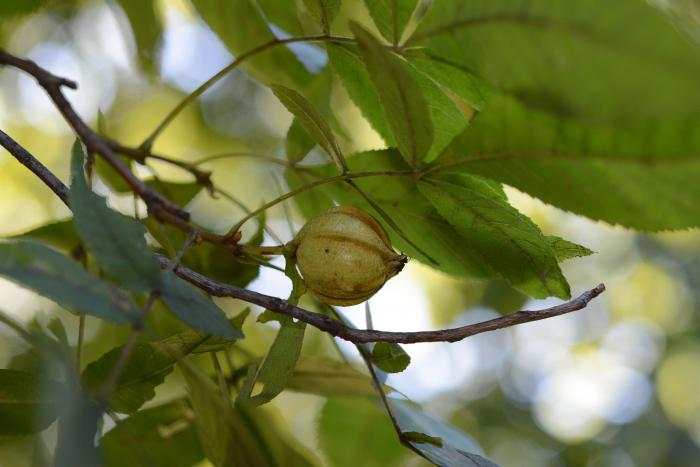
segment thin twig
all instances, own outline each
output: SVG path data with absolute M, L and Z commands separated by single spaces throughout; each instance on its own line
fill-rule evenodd
M 219 160 L 231 158 L 249 157 L 255 159 L 288 167 L 292 166 L 287 160 L 261 154 L 248 152 L 230 152 L 228 153 L 224 153 L 216 154 L 204 157 L 192 162 L 193 167 Z
M 86 316 L 83 312 L 79 314 L 78 338 L 77 342 L 76 355 L 76 367 L 79 372 L 82 368 L 82 358 L 84 339 L 85 324 Z
M 486 321 L 456 328 L 431 331 L 407 332 L 393 332 L 389 331 L 352 329 L 335 319 L 323 314 L 314 312 L 292 305 L 285 300 L 216 281 L 183 266 L 176 266 L 175 273 L 180 277 L 198 287 L 213 296 L 236 298 L 292 317 L 307 323 L 334 336 L 356 343 L 381 342 L 405 343 L 432 342 L 455 342 L 473 335 L 558 316 L 585 308 L 589 302 L 604 292 L 605 286 L 601 284 L 570 301 L 541 310 L 522 310 L 512 314 Z M 166 267 L 171 263 L 166 257 L 160 257 L 161 267 Z
M 390 403 L 386 393 L 383 388 L 384 385 L 378 376 L 371 357 L 370 351 L 366 345 L 359 344 L 355 344 L 356 349 L 360 354 L 369 372 L 373 382 L 374 389 L 378 394 L 383 405 L 389 417 L 395 432 L 401 444 L 413 451 L 418 455 L 427 459 L 423 453 L 407 440 Z M 333 307 L 329 305 L 325 305 L 329 312 L 340 321 L 347 325 L 347 320 Z M 371 330 L 371 315 L 369 307 L 369 302 L 366 302 L 366 311 L 367 325 Z
M 146 148 L 150 147 L 158 136 L 186 106 L 195 100 L 214 84 L 248 59 L 268 49 L 278 46 L 302 42 L 354 42 L 352 38 L 325 35 L 292 37 L 283 39 L 275 38 L 252 49 L 237 56 L 234 61 L 222 69 L 178 103 L 166 116 L 158 126 L 144 141 L 141 146 Z
M 365 172 L 350 172 L 337 176 L 325 178 L 309 183 L 278 197 L 263 205 L 259 208 L 249 213 L 230 229 L 226 236 L 229 237 L 237 234 L 244 223 L 264 211 L 277 204 L 302 193 L 320 186 L 353 179 L 378 176 L 414 176 L 414 172 L 410 171 L 367 171 Z

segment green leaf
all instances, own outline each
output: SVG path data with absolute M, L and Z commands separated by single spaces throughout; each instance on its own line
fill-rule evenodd
M 207 335 L 207 339 L 204 341 L 191 352 L 195 354 L 202 353 L 215 352 L 225 350 L 230 347 L 230 345 L 238 339 L 236 338 L 231 338 Z M 246 307 L 238 315 L 228 320 L 235 329 L 242 329 L 244 323 L 251 310 L 250 307 Z M 193 338 L 193 334 L 201 334 L 194 330 L 190 330 L 183 333 L 179 333 L 167 338 L 166 341 L 172 338 L 182 340 L 188 340 Z
M 307 323 L 295 320 L 289 316 L 267 310 L 259 316 L 258 321 L 263 322 L 274 320 L 280 322 L 280 328 L 275 339 L 255 374 L 251 372 L 239 395 L 237 403 L 245 403 L 254 406 L 265 404 L 281 393 L 284 389 L 293 372 L 300 355 Z M 306 291 L 305 283 L 297 271 L 295 262 L 289 254 L 285 254 L 285 273 L 292 282 L 292 290 L 287 301 L 293 305 L 298 304 L 299 299 Z M 260 383 L 262 387 L 258 394 L 252 395 L 253 383 Z
M 0 435 L 4 436 L 11 435 L 21 435 L 39 432 L 44 430 L 55 420 L 58 410 L 57 397 L 50 395 L 55 393 L 48 389 L 57 386 L 57 382 L 48 380 L 33 373 L 8 369 L 0 369 L 0 421 Z
M 233 465 L 231 461 L 238 455 L 250 463 L 243 463 L 239 465 L 265 465 L 267 461 L 265 454 L 254 441 L 249 433 L 242 432 L 249 438 L 234 439 L 235 425 L 234 415 L 231 409 L 231 404 L 219 390 L 213 381 L 204 376 L 199 369 L 184 362 L 180 367 L 187 383 L 190 400 L 196 417 L 195 421 L 198 434 L 206 456 L 215 466 Z
M 474 118 L 470 126 L 459 136 L 438 162 L 457 162 L 461 157 L 478 155 L 482 158 L 510 156 L 561 158 L 602 158 L 621 161 L 637 161 L 647 163 L 679 161 L 690 161 L 700 156 L 700 134 L 689 131 L 693 126 L 700 125 L 700 116 L 693 119 L 667 119 L 651 124 L 631 124 L 615 127 L 587 123 L 579 120 L 558 116 L 549 112 L 530 109 L 515 99 L 503 95 L 491 94 L 481 113 Z
M 594 254 L 593 251 L 585 247 L 566 240 L 556 236 L 547 236 L 546 238 L 550 245 L 558 261 L 563 261 L 571 258 L 588 256 Z
M 271 88 L 273 92 L 282 103 L 299 121 L 299 122 L 313 139 L 326 151 L 341 172 L 345 171 L 346 167 L 343 155 L 335 138 L 326 120 L 313 105 L 300 94 L 293 90 L 280 85 L 273 85 Z
M 190 467 L 203 459 L 204 455 L 194 425 L 194 413 L 185 401 L 178 400 L 163 405 L 143 410 L 121 421 L 102 438 L 101 445 L 105 467 L 121 467 L 127 459 L 130 467 Z
M 417 407 L 408 402 L 390 397 L 388 401 L 403 435 L 408 435 L 405 439 L 428 459 L 436 465 L 452 467 L 464 466 L 473 467 L 498 467 L 498 465 L 481 455 L 481 449 L 473 439 L 453 426 L 425 414 Z
M 56 316 L 52 317 L 47 325 L 47 328 L 56 340 L 63 346 L 67 348 L 69 347 L 67 334 L 63 322 Z
M 208 297 L 194 286 L 177 277 L 172 271 L 167 270 L 162 272 L 161 279 L 161 297 L 170 310 L 182 321 L 196 329 L 208 334 L 222 337 L 237 338 L 242 338 L 243 334 L 232 326 L 221 309 Z
M 362 114 L 382 138 L 387 146 L 395 148 L 396 142 L 388 118 L 383 109 L 367 69 L 364 65 L 358 49 L 355 45 L 327 44 L 327 52 L 331 66 L 355 104 L 360 110 Z
M 49 0 L 24 0 L 17 2 L 0 2 L 0 16 L 3 18 L 8 18 L 15 15 L 21 15 L 31 13 L 40 8 L 44 4 Z
M 434 137 L 430 149 L 425 157 L 425 162 L 430 162 L 437 158 L 444 149 L 464 130 L 467 125 L 464 112 L 458 108 L 456 101 L 448 96 L 442 88 L 429 76 L 421 72 L 408 63 L 406 67 L 410 75 L 419 86 L 428 105 L 429 116 L 434 126 L 433 135 Z
M 653 165 L 649 166 L 632 163 L 603 160 L 574 160 L 506 157 L 502 159 L 478 161 L 463 166 L 462 170 L 504 182 L 558 207 L 595 219 L 647 231 L 688 228 L 700 226 L 697 207 L 700 200 L 700 186 L 696 183 L 700 176 L 700 162 Z
M 315 394 L 328 397 L 333 396 L 349 396 L 368 397 L 374 395 L 371 377 L 356 370 L 346 363 L 324 357 L 306 356 L 301 356 L 298 361 L 294 370 L 286 385 L 288 389 L 306 393 Z
M 490 92 L 489 88 L 481 81 L 472 74 L 465 70 L 461 69 L 449 64 L 434 60 L 427 56 L 414 52 L 406 56 L 407 62 L 414 68 L 427 76 L 442 88 L 448 94 L 452 94 L 474 109 L 478 110 L 482 109 Z M 436 122 L 436 129 L 440 125 Z
M 82 241 L 77 233 L 73 219 L 66 219 L 68 220 L 59 221 L 43 225 L 23 233 L 15 235 L 12 238 L 26 239 L 33 240 L 50 245 L 65 252 L 69 252 L 80 245 Z
M 543 298 L 551 295 L 561 298 L 569 298 L 570 294 L 569 286 L 559 268 L 554 251 L 545 237 L 534 223 L 511 206 L 497 193 L 479 178 L 465 175 L 445 179 L 425 178 L 419 183 L 419 189 L 433 204 L 440 213 L 466 240 L 471 242 L 477 247 L 479 252 L 497 272 L 515 287 L 534 297 Z
M 415 167 L 426 157 L 434 138 L 433 125 L 430 116 L 428 104 L 419 86 L 398 57 L 390 52 L 368 32 L 356 23 L 351 23 L 351 28 L 358 42 L 359 49 L 370 77 L 375 87 L 400 151 L 409 164 Z
M 280 2 L 276 0 L 257 0 L 258 5 L 269 22 L 282 29 L 287 33 L 291 35 L 303 35 L 305 31 L 299 19 L 296 1 L 290 1 Z
M 70 310 L 78 311 L 122 324 L 137 320 L 140 312 L 135 303 L 122 291 L 90 274 L 76 262 L 50 248 L 39 243 L 23 240 L 0 243 L 0 275 L 49 299 Z
M 417 67 L 412 61 L 397 64 L 418 86 L 427 106 L 424 118 L 431 121 L 432 134 L 428 152 L 425 156 L 426 162 L 435 159 L 455 137 L 463 131 L 466 125 L 465 114 L 472 109 L 468 106 L 463 110 L 466 104 L 459 101 L 462 95 L 470 96 L 467 102 L 478 101 L 474 94 L 482 91 L 471 84 L 469 75 L 459 72 L 448 73 L 444 70 L 440 73 L 424 65 L 416 58 Z M 388 146 L 398 146 L 392 130 L 396 131 L 392 125 L 392 115 L 386 105 L 377 95 L 377 88 L 363 64 L 359 49 L 353 45 L 328 45 L 328 52 L 330 63 L 354 102 L 371 125 L 380 135 Z M 381 46 L 382 53 L 392 55 Z M 449 87 L 443 83 L 450 83 Z M 407 120 L 405 114 L 402 119 Z
M 319 23 L 323 32 L 328 34 L 330 31 L 332 22 L 339 12 L 341 4 L 341 0 L 304 0 L 304 4 L 315 20 L 315 21 Z
M 154 66 L 156 55 L 156 47 L 161 33 L 162 27 L 159 19 L 156 15 L 155 6 L 153 0 L 117 0 L 124 11 L 130 23 L 140 61 L 143 68 L 148 71 L 154 71 Z
M 173 182 L 166 182 L 156 179 L 146 181 L 146 184 L 162 194 L 179 206 L 185 206 L 202 190 L 202 186 L 196 182 L 181 183 Z
M 203 19 L 220 38 L 229 50 L 237 57 L 242 55 L 256 47 L 275 39 L 267 23 L 252 0 L 193 0 L 192 2 Z M 279 83 L 292 88 L 301 89 L 312 77 L 289 49 L 282 47 L 274 47 L 245 61 L 242 66 L 253 78 L 265 84 Z
M 676 120 L 648 127 L 631 125 L 620 131 L 558 118 L 544 112 L 530 111 L 511 99 L 495 95 L 484 110 L 436 163 L 435 170 L 447 172 L 456 171 L 481 175 L 510 185 L 553 205 L 591 218 L 642 230 L 676 229 L 698 226 L 697 205 L 700 200 L 700 188 L 695 181 L 700 173 L 700 166 L 696 157 L 700 152 L 700 133 L 691 133 Z
M 285 150 L 288 162 L 295 164 L 303 160 L 303 159 L 316 144 L 316 142 L 309 135 L 300 122 L 299 118 L 294 117 L 287 133 L 285 144 Z
M 131 187 L 102 157 L 96 157 L 94 164 L 94 174 L 98 175 L 101 180 L 115 193 L 123 194 L 133 192 Z M 125 165 L 130 168 L 133 168 L 133 160 L 123 156 L 118 156 Z
M 71 164 L 72 180 L 69 197 L 77 230 L 85 245 L 95 256 L 106 275 L 131 291 L 143 292 L 157 288 L 160 275 L 160 267 L 157 259 L 148 248 L 144 237 L 146 230 L 142 224 L 110 209 L 104 199 L 94 193 L 87 185 L 83 171 L 84 156 L 80 143 L 76 142 L 73 147 Z
M 268 406 L 265 411 L 248 407 L 245 403 L 233 407 L 214 382 L 203 375 L 201 371 L 193 366 L 185 363 L 180 365 L 181 370 L 186 379 L 192 406 L 196 416 L 196 425 L 201 442 L 207 457 L 216 466 L 251 466 L 270 467 L 282 465 L 296 467 L 316 465 L 309 460 L 312 454 L 300 450 L 298 442 L 290 440 L 289 435 L 280 429 L 281 420 L 274 418 L 272 409 Z
M 381 342 L 377 342 L 372 350 L 371 359 L 373 364 L 386 373 L 398 373 L 404 371 L 410 363 L 410 357 L 403 349 L 400 345 L 396 344 Z
M 171 373 L 174 365 L 185 356 L 198 350 L 211 339 L 209 335 L 193 331 L 186 331 L 158 341 L 137 343 L 126 365 L 109 398 L 109 404 L 112 409 L 121 413 L 134 413 L 146 402 L 152 399 L 155 395 L 155 388 L 163 383 L 166 376 Z M 123 347 L 117 347 L 108 352 L 87 366 L 83 372 L 83 381 L 88 389 L 97 390 L 105 381 L 122 353 Z
M 357 466 L 378 467 L 408 465 L 407 458 L 411 454 L 400 443 L 388 416 L 384 413 L 376 403 L 368 400 L 356 398 L 352 399 L 331 398 L 326 401 L 321 412 L 319 426 L 319 440 L 321 448 L 332 464 L 337 467 L 353 467 Z
M 700 104 L 700 89 L 696 84 L 700 69 L 700 53 L 694 42 L 673 25 L 669 18 L 649 2 L 637 0 L 622 0 L 611 3 L 605 0 L 580 1 L 572 4 L 549 0 L 530 2 L 526 5 L 506 0 L 436 0 L 407 45 L 425 47 L 428 54 L 471 71 L 488 83 L 525 101 L 530 108 L 547 109 L 561 116 L 573 116 L 591 121 L 617 123 L 662 121 L 668 117 L 696 115 Z M 633 24 L 633 28 L 623 26 Z
M 423 433 L 411 431 L 406 431 L 401 433 L 401 437 L 406 440 L 412 443 L 425 443 L 432 444 L 438 447 L 443 447 L 442 439 L 438 437 L 434 437 L 427 435 Z
M 409 21 L 418 2 L 417 0 L 363 0 L 375 24 L 384 38 L 395 45 L 399 44 L 404 30 Z
M 263 385 L 261 391 L 243 400 L 249 400 L 252 405 L 261 405 L 270 401 L 284 390 L 293 372 L 301 351 L 306 323 L 300 321 L 295 323 L 290 317 L 279 317 L 281 326 L 275 339 L 260 367 L 255 377 L 255 381 Z

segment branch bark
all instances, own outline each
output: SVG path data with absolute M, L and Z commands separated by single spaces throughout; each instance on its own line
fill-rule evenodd
M 178 276 L 213 296 L 237 298 L 295 318 L 332 335 L 354 343 L 385 342 L 406 344 L 424 342 L 455 342 L 480 333 L 501 329 L 524 323 L 555 317 L 585 308 L 589 302 L 605 291 L 605 286 L 601 284 L 568 302 L 541 310 L 522 310 L 509 315 L 478 323 L 455 328 L 432 331 L 406 332 L 395 332 L 375 330 L 362 330 L 350 328 L 339 321 L 323 314 L 306 310 L 293 305 L 282 299 L 216 281 L 179 264 L 174 270 Z M 162 267 L 168 267 L 170 262 L 166 257 L 160 257 Z

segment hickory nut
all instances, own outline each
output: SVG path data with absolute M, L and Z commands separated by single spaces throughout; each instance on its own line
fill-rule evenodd
M 358 208 L 347 206 L 336 206 L 309 220 L 290 243 L 295 252 L 297 265 L 307 287 L 321 300 L 327 304 L 345 306 L 357 304 L 367 300 L 379 290 L 387 280 L 400 272 L 407 260 L 407 256 L 399 254 L 392 249 L 386 233 L 380 224 L 369 214 Z

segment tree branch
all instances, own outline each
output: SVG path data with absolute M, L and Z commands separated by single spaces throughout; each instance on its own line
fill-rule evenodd
M 487 321 L 457 328 L 434 331 L 408 332 L 392 332 L 373 330 L 361 330 L 350 328 L 339 321 L 323 314 L 309 311 L 293 305 L 282 299 L 215 281 L 181 265 L 177 265 L 174 270 L 177 275 L 213 296 L 237 298 L 298 319 L 334 336 L 356 343 L 379 342 L 409 343 L 426 342 L 455 342 L 476 334 L 504 328 L 528 322 L 550 318 L 585 308 L 590 301 L 605 291 L 603 283 L 572 300 L 550 308 L 534 311 L 523 310 L 512 314 Z M 43 181 L 68 205 L 67 188 L 61 181 L 26 150 L 0 130 L 0 143 Z M 213 243 L 222 242 L 222 237 L 208 238 L 211 234 L 200 232 L 193 226 L 176 217 L 181 228 Z M 159 255 L 162 268 L 170 267 L 172 261 Z
M 69 206 L 68 195 L 68 189 L 64 183 L 59 179 L 45 166 L 23 147 L 0 129 L 0 144 L 21 163 L 45 183 L 67 206 Z
M 601 284 L 566 303 L 536 311 L 523 310 L 509 315 L 478 323 L 457 328 L 432 331 L 408 332 L 393 332 L 374 330 L 362 330 L 351 328 L 339 321 L 323 314 L 309 311 L 293 305 L 285 300 L 215 281 L 181 265 L 176 265 L 174 270 L 177 275 L 213 296 L 237 298 L 298 319 L 334 336 L 356 343 L 379 342 L 407 343 L 430 342 L 455 342 L 473 335 L 534 321 L 550 318 L 585 308 L 589 302 L 605 291 L 605 286 Z M 92 131 L 74 110 L 63 94 L 61 87 L 78 88 L 75 82 L 55 76 L 31 61 L 18 58 L 0 50 L 0 65 L 9 65 L 31 74 L 49 95 L 59 110 L 90 151 L 98 153 L 128 182 L 131 187 L 147 204 L 156 217 L 174 225 L 182 230 L 196 234 L 202 239 L 231 249 L 238 240 L 202 231 L 188 222 L 189 214 L 137 178 L 117 156 L 114 143 Z M 34 173 L 68 205 L 68 188 L 51 172 L 25 149 L 0 130 L 0 144 Z M 159 257 L 162 268 L 171 267 L 170 259 Z M 349 179 L 369 175 L 361 173 L 344 175 Z M 326 179 L 322 183 L 331 183 Z
M 433 331 L 407 332 L 396 332 L 352 329 L 339 321 L 323 314 L 306 310 L 293 305 L 282 299 L 215 281 L 186 267 L 180 265 L 175 268 L 175 273 L 180 277 L 203 290 L 212 296 L 236 298 L 287 315 L 311 325 L 334 336 L 356 343 L 381 342 L 404 343 L 435 342 L 455 342 L 474 335 L 529 322 L 550 318 L 585 308 L 589 302 L 605 291 L 605 286 L 601 284 L 568 302 L 541 310 L 522 310 L 509 315 L 478 323 L 455 328 Z M 166 257 L 160 257 L 161 267 L 168 267 L 170 262 Z
M 152 211 L 161 209 L 184 220 L 189 220 L 189 214 L 178 206 L 147 185 L 132 173 L 128 167 L 124 164 L 104 138 L 90 129 L 89 127 L 75 111 L 64 95 L 62 89 L 63 85 L 77 90 L 77 84 L 73 81 L 55 76 L 32 61 L 14 56 L 0 49 L 0 65 L 9 65 L 25 72 L 34 77 L 38 83 L 47 93 L 68 124 L 70 125 L 90 151 L 100 154 L 129 185 L 146 203 Z

